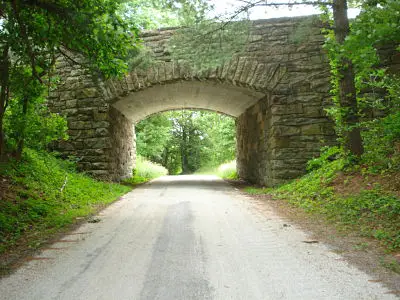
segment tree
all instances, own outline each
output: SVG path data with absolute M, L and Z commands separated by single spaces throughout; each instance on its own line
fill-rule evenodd
M 153 161 L 161 164 L 168 169 L 170 174 L 183 173 L 192 173 L 202 168 L 213 168 L 223 163 L 234 159 L 235 155 L 235 123 L 233 118 L 225 115 L 207 111 L 180 110 L 161 113 L 152 116 L 140 122 L 136 126 L 137 142 L 137 153 Z
M 332 8 L 333 14 L 333 24 L 335 36 L 339 45 L 343 45 L 350 31 L 349 21 L 347 14 L 347 0 L 338 0 L 328 1 L 322 0 L 296 1 L 284 3 L 280 2 L 270 2 L 263 0 L 251 0 L 247 1 L 238 1 L 244 4 L 231 14 L 218 20 L 205 20 L 197 23 L 195 27 L 184 30 L 182 34 L 172 40 L 170 49 L 175 59 L 187 59 L 195 61 L 192 66 L 200 70 L 209 68 L 219 64 L 225 60 L 229 60 L 235 53 L 240 52 L 246 42 L 246 37 L 249 29 L 248 25 L 245 26 L 239 22 L 233 22 L 247 15 L 244 13 L 255 7 L 271 7 L 286 6 L 291 7 L 295 5 L 311 5 Z M 348 57 L 342 56 L 340 60 L 338 95 L 342 113 L 343 139 L 343 145 L 346 150 L 356 156 L 360 156 L 363 152 L 363 146 L 359 127 L 358 106 L 356 97 L 355 80 L 354 72 L 352 62 Z M 210 40 L 204 49 L 198 49 L 197 45 L 204 45 L 204 40 Z M 174 45 L 183 43 L 191 47 L 174 47 Z M 233 24 L 239 25 L 238 27 L 227 30 Z M 226 47 L 218 46 L 218 39 L 222 45 Z M 228 48 L 233 51 L 227 51 Z
M 356 94 L 355 77 L 353 63 L 348 57 L 341 56 L 338 77 L 339 75 L 339 100 L 341 108 L 343 111 L 343 124 L 346 128 L 344 132 L 344 147 L 351 153 L 359 157 L 364 152 L 361 136 L 360 129 L 358 126 L 359 120 L 358 113 L 358 106 Z M 334 30 L 336 39 L 339 45 L 343 45 L 350 31 L 349 21 L 347 15 L 347 0 L 334 0 L 333 5 Z
M 160 163 L 166 166 L 163 160 L 163 155 L 171 137 L 172 122 L 164 112 L 159 114 L 153 115 L 141 121 L 137 124 L 135 126 L 137 141 L 136 140 L 137 154 L 138 154 L 147 158 L 154 162 Z
M 131 52 L 137 50 L 138 36 L 138 30 L 123 20 L 117 13 L 119 6 L 119 1 L 107 0 L 85 0 L 81 1 L 67 0 L 63 1 L 51 0 L 13 0 L 9 1 L 2 1 L 0 5 L 0 64 L 1 68 L 0 89 L 0 157 L 5 158 L 5 142 L 4 119 L 11 100 L 16 95 L 21 93 L 17 90 L 20 85 L 11 85 L 13 76 L 25 78 L 28 86 L 44 85 L 50 81 L 50 72 L 56 61 L 57 57 L 62 56 L 74 63 L 81 63 L 106 77 L 121 75 L 128 67 L 127 58 Z M 26 92 L 21 101 L 18 101 L 22 113 L 21 118 L 25 118 L 30 104 L 34 102 L 34 97 L 42 98 L 43 94 L 35 95 Z M 21 153 L 23 145 L 25 127 L 30 125 L 23 121 L 22 133 L 17 152 Z M 76 59 L 77 55 L 82 55 L 84 59 Z

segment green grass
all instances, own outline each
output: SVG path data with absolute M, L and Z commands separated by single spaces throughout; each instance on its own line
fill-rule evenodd
M 239 178 L 236 170 L 236 162 L 234 159 L 233 161 L 220 165 L 217 169 L 217 175 L 222 178 L 225 179 L 237 179 Z
M 73 163 L 60 160 L 45 152 L 37 152 L 27 149 L 21 162 L 8 164 L 0 170 L 0 174 L 9 181 L 9 191 L 6 197 L 0 201 L 0 254 L 9 249 L 22 238 L 28 242 L 31 247 L 35 248 L 50 235 L 75 222 L 78 218 L 85 217 L 96 212 L 100 208 L 114 201 L 131 189 L 123 185 L 101 182 L 97 181 L 83 174 L 75 172 Z
M 349 195 L 342 194 L 335 190 L 333 186 L 333 181 L 338 174 L 343 171 L 344 162 L 341 158 L 332 162 L 326 163 L 302 177 L 280 187 L 273 189 L 268 189 L 246 188 L 246 191 L 252 194 L 272 194 L 274 198 L 284 200 L 311 213 L 318 214 L 342 229 L 346 230 L 357 231 L 360 235 L 371 237 L 379 240 L 388 251 L 398 251 L 400 248 L 400 199 L 393 194 L 384 190 L 384 189 L 377 185 L 369 189 L 362 189 Z
M 167 169 L 160 165 L 152 162 L 144 158 L 145 157 L 138 156 L 136 160 L 136 167 L 133 173 L 133 177 L 124 180 L 124 183 L 127 183 L 133 185 L 144 183 L 158 177 L 163 176 L 168 174 L 168 173 Z

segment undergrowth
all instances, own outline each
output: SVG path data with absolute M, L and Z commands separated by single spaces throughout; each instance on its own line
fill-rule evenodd
M 136 160 L 136 167 L 133 172 L 133 176 L 130 178 L 124 180 L 124 183 L 127 183 L 133 185 L 144 183 L 158 177 L 163 176 L 168 174 L 168 170 L 162 166 L 148 160 L 141 156 L 138 156 Z
M 239 178 L 236 169 L 236 162 L 234 159 L 233 161 L 220 165 L 217 169 L 217 175 L 220 177 L 224 179 L 231 179 L 231 180 Z
M 336 182 L 335 180 L 339 175 L 345 181 L 351 179 L 354 169 L 345 159 L 338 157 L 335 149 L 330 148 L 323 153 L 320 158 L 310 161 L 309 166 L 310 172 L 302 177 L 291 182 L 274 189 L 247 187 L 246 191 L 252 194 L 271 194 L 276 199 L 284 200 L 311 213 L 319 214 L 343 230 L 357 231 L 363 236 L 371 237 L 379 240 L 388 251 L 398 251 L 400 247 L 400 199 L 393 193 L 386 190 L 379 184 L 371 185 L 357 189 L 349 194 L 342 193 L 340 187 L 346 182 Z
M 0 254 L 16 244 L 22 238 L 32 248 L 36 248 L 46 239 L 48 235 L 59 230 L 64 227 L 75 222 L 77 218 L 84 217 L 96 212 L 101 207 L 114 201 L 120 196 L 130 190 L 128 187 L 116 184 L 100 182 L 75 171 L 73 163 L 60 160 L 45 152 L 37 152 L 26 148 L 22 161 L 6 164 L 0 171 L 3 181 L 10 181 L 6 193 L 0 193 L 1 198 L 0 205 Z

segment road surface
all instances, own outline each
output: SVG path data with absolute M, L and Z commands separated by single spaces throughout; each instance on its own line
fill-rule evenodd
M 0 280 L 0 298 L 9 300 L 84 299 L 134 299 L 145 300 L 166 299 L 170 300 L 207 299 L 308 299 L 347 299 L 397 299 L 394 295 L 388 294 L 388 290 L 364 273 L 349 265 L 326 246 L 319 243 L 304 243 L 309 240 L 306 234 L 293 226 L 289 226 L 271 211 L 266 204 L 260 204 L 213 176 L 172 176 L 159 179 L 136 189 L 105 210 L 98 217 L 101 222 L 85 224 L 44 251 L 13 274 Z

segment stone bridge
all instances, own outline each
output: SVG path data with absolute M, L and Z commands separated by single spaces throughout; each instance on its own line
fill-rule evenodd
M 318 152 L 321 146 L 334 140 L 333 126 L 324 113 L 324 107 L 329 101 L 329 66 L 322 46 L 325 38 L 320 34 L 320 25 L 314 23 L 308 30 L 307 38 L 299 42 L 292 40 L 297 28 L 305 18 L 283 18 L 253 21 L 250 41 L 245 51 L 225 64 L 207 72 L 198 73 L 192 70 L 187 62 L 173 62 L 165 46 L 176 29 L 164 29 L 144 33 L 143 38 L 146 45 L 152 49 L 157 63 L 146 71 L 133 71 L 122 80 L 103 81 L 88 71 L 60 60 L 57 65 L 61 80 L 58 90 L 51 93 L 49 104 L 53 110 L 67 116 L 70 140 L 57 145 L 64 154 L 77 156 L 80 168 L 98 177 L 116 180 L 130 175 L 135 161 L 135 141 L 134 124 L 152 114 L 173 109 L 207 109 L 233 116 L 237 121 L 237 159 L 238 171 L 241 178 L 268 186 L 280 184 L 286 180 L 298 177 L 305 172 L 305 163 Z

